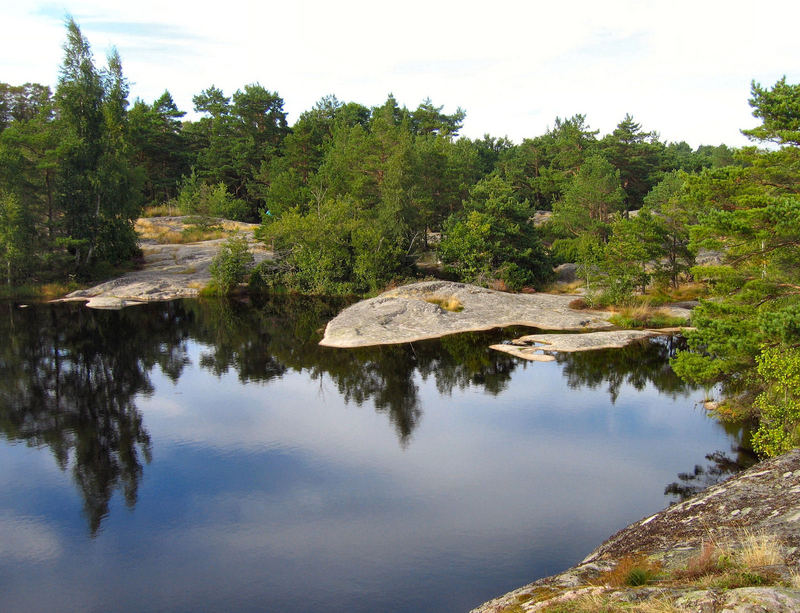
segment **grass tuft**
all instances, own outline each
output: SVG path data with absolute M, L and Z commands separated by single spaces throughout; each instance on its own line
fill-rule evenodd
M 743 565 L 749 568 L 768 566 L 780 564 L 784 563 L 778 538 L 773 534 L 769 534 L 761 532 L 753 532 L 749 530 L 745 530 L 742 535 L 740 548 L 737 552 L 737 556 Z
M 609 319 L 610 322 L 622 328 L 646 328 L 675 327 L 687 324 L 686 318 L 670 316 L 668 312 L 655 308 L 646 303 L 644 304 L 622 308 Z
M 461 312 L 464 308 L 463 304 L 454 296 L 448 297 L 443 297 L 432 296 L 424 298 L 426 302 L 437 305 L 444 310 L 452 312 Z
M 632 586 L 640 586 L 645 585 L 655 578 L 661 570 L 661 564 L 650 560 L 641 556 L 637 557 L 627 556 L 621 559 L 613 569 L 600 574 L 597 580 L 598 585 L 615 587 Z
M 173 216 L 181 214 L 178 208 L 169 202 L 167 202 L 162 204 L 149 206 L 144 209 L 141 216 L 147 218 L 150 217 L 158 217 Z

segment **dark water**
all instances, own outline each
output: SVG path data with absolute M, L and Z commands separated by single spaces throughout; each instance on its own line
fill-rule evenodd
M 682 385 L 666 364 L 674 342 L 667 339 L 622 350 L 570 355 L 557 362 L 528 364 L 486 348 L 502 333 L 459 335 L 435 341 L 359 350 L 324 349 L 317 345 L 322 325 L 342 304 L 306 299 L 254 304 L 184 301 L 103 313 L 71 305 L 19 307 L 0 305 L 0 611 L 463 611 L 519 585 L 574 564 L 615 531 L 733 470 L 749 458 L 740 448 L 747 433 L 709 420 L 697 405 L 704 392 Z

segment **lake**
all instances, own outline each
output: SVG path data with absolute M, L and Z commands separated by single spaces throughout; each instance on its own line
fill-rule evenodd
M 489 344 L 521 334 L 522 329 L 450 336 L 439 340 L 353 350 L 318 347 L 323 326 L 345 303 L 311 298 L 278 298 L 247 303 L 219 300 L 169 302 L 113 311 L 93 311 L 77 304 L 19 306 L 0 304 L 0 611 L 465 611 L 504 592 L 577 563 L 615 531 L 751 463 L 746 430 L 714 421 L 702 409 L 703 390 L 682 384 L 667 365 L 680 340 L 665 338 L 615 350 L 561 356 L 555 363 L 528 363 L 488 349 Z

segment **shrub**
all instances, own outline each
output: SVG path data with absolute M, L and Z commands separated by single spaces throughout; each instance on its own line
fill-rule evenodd
M 249 252 L 247 239 L 237 234 L 228 239 L 222 246 L 219 252 L 214 258 L 210 268 L 213 284 L 219 293 L 224 294 L 230 293 L 232 289 L 245 280 L 248 272 L 253 263 L 253 255 Z
M 215 185 L 209 185 L 201 181 L 193 170 L 190 176 L 184 178 L 177 200 L 178 207 L 184 215 L 194 215 L 220 217 L 232 220 L 243 221 L 248 218 L 249 210 L 247 203 L 229 194 L 225 185 L 221 182 Z
M 763 347 L 757 358 L 757 372 L 764 384 L 764 389 L 755 401 L 755 406 L 760 411 L 758 431 L 753 435 L 753 447 L 757 452 L 769 456 L 774 456 L 789 450 L 800 443 L 800 350 L 782 346 L 769 348 Z

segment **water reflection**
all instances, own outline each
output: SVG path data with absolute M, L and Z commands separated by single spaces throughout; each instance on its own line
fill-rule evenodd
M 757 456 L 752 450 L 750 442 L 752 434 L 751 425 L 725 422 L 722 425 L 733 441 L 729 452 L 718 450 L 704 456 L 707 462 L 705 466 L 696 464 L 691 472 L 682 472 L 678 474 L 678 480 L 667 485 L 663 493 L 675 498 L 674 502 L 680 502 L 689 499 L 708 487 L 721 482 L 733 475 L 757 463 Z
M 120 489 L 127 505 L 131 507 L 136 503 L 138 486 L 142 474 L 142 462 L 150 459 L 150 439 L 133 400 L 135 395 L 152 391 L 147 373 L 160 358 L 159 344 L 149 341 L 149 333 L 155 328 L 162 339 L 172 335 L 172 327 L 165 318 L 155 319 L 142 329 L 124 316 L 98 317 L 81 309 L 71 307 L 17 310 L 10 305 L 0 333 L 6 340 L 0 351 L 0 428 L 8 440 L 25 440 L 30 446 L 48 446 L 63 471 L 71 464 L 73 478 L 84 500 L 84 512 L 93 535 L 108 512 L 109 500 L 115 490 Z M 172 339 L 171 345 L 179 344 L 180 339 Z
M 492 343 L 518 334 L 513 330 L 458 335 L 425 342 L 349 350 L 319 347 L 323 325 L 344 306 L 344 302 L 302 297 L 286 297 L 278 299 L 249 301 L 178 301 L 117 311 L 93 311 L 79 305 L 43 305 L 22 309 L 6 303 L 0 322 L 0 337 L 7 339 L 0 348 L 0 430 L 7 439 L 50 448 L 62 470 L 70 469 L 83 501 L 90 532 L 95 535 L 108 511 L 113 492 L 120 491 L 131 508 L 136 502 L 144 465 L 151 460 L 151 440 L 134 398 L 152 393 L 151 372 L 156 365 L 174 383 L 193 362 L 192 346 L 199 346 L 198 366 L 218 377 L 234 371 L 240 381 L 269 383 L 295 370 L 320 383 L 329 380 L 347 403 L 372 404 L 378 412 L 386 414 L 402 447 L 408 446 L 423 416 L 419 384 L 432 379 L 441 396 L 472 387 L 495 396 L 506 390 L 515 369 L 532 367 L 506 354 L 487 349 Z M 638 344 L 626 349 L 561 355 L 558 360 L 571 388 L 607 386 L 613 403 L 626 383 L 640 390 L 649 384 L 672 397 L 689 391 L 667 365 L 677 341 L 667 338 L 655 342 Z M 718 468 L 678 477 L 684 483 L 667 492 L 679 495 L 705 483 L 709 475 L 725 472 L 727 463 L 713 460 Z
M 684 344 L 682 337 L 672 336 L 665 336 L 631 344 L 623 350 L 613 349 L 573 353 L 565 353 L 557 354 L 557 362 L 564 364 L 563 372 L 571 388 L 587 387 L 595 388 L 605 383 L 612 403 L 616 402 L 621 388 L 625 383 L 640 391 L 651 383 L 660 393 L 675 397 L 685 393 L 691 388 L 674 373 L 669 364 L 669 360 Z

